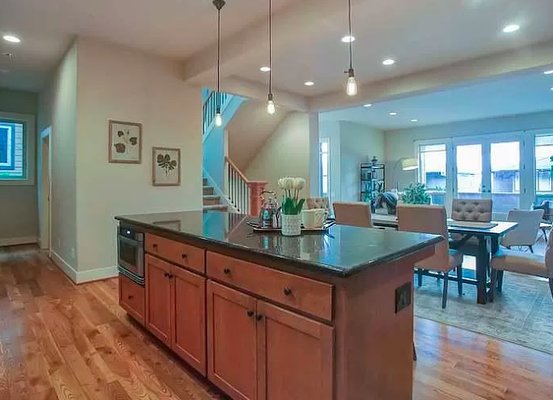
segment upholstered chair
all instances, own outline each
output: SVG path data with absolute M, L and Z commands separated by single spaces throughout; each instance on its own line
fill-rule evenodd
M 311 198 L 307 198 L 306 202 L 307 208 L 308 209 L 324 209 L 328 211 L 330 207 L 329 202 L 329 198 L 327 197 L 313 197 Z
M 452 205 L 452 210 L 451 217 L 453 220 L 460 221 L 489 222 L 492 220 L 492 216 L 493 204 L 491 199 L 454 199 Z
M 552 297 L 553 297 L 553 243 L 549 239 L 546 250 L 545 256 L 528 253 L 519 252 L 506 249 L 501 249 L 497 254 L 493 256 L 491 264 L 492 268 L 491 281 L 491 287 L 492 287 L 490 299 L 493 302 L 497 285 L 498 271 L 504 271 L 547 278 L 549 279 L 549 284 Z
M 357 202 L 334 202 L 333 204 L 335 219 L 337 224 L 348 225 L 371 228 L 372 226 L 371 209 L 369 203 Z
M 423 271 L 429 270 L 443 273 L 444 279 L 442 302 L 442 308 L 446 309 L 448 293 L 449 274 L 451 270 L 456 269 L 459 295 L 462 296 L 462 273 L 463 253 L 449 248 L 446 209 L 442 206 L 418 205 L 408 205 L 400 204 L 397 209 L 398 223 L 399 230 L 441 235 L 445 240 L 435 246 L 435 254 L 431 257 L 419 262 L 415 266 L 417 269 L 419 286 L 422 286 L 422 279 Z
M 488 222 L 492 221 L 493 207 L 493 203 L 491 199 L 453 199 L 451 217 L 454 221 Z M 459 246 L 457 242 L 463 238 L 463 235 L 457 234 L 452 234 L 450 244 L 451 247 L 461 251 L 466 255 L 477 256 L 478 252 L 478 239 L 473 237 Z
M 531 211 L 521 210 L 512 210 L 509 212 L 507 220 L 513 222 L 517 222 L 518 224 L 516 228 L 509 232 L 502 238 L 501 243 L 505 247 L 509 248 L 513 246 L 528 246 L 531 252 L 533 253 L 533 247 L 540 229 L 540 224 L 543 218 L 544 212 L 543 208 Z

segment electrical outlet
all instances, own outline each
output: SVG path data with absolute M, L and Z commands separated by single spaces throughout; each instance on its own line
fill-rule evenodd
M 412 284 L 413 283 L 409 282 L 404 285 L 396 289 L 395 294 L 395 310 L 396 314 L 402 310 L 410 306 L 412 302 Z

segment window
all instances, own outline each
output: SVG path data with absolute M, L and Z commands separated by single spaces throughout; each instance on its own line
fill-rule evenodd
M 6 120 L 0 120 L 0 180 L 26 180 L 25 156 L 25 147 L 24 124 L 19 122 L 15 122 Z
M 446 144 L 431 144 L 427 145 L 419 145 L 420 182 L 426 185 L 428 192 L 432 199 L 432 203 L 443 205 L 445 202 L 446 189 L 447 183 L 447 157 Z
M 329 138 L 322 138 L 320 142 L 320 184 L 319 182 L 320 189 L 320 193 L 322 197 L 329 197 L 330 189 L 330 145 Z
M 552 160 L 553 154 L 553 135 L 549 135 L 545 136 L 536 136 L 535 140 L 536 146 L 535 144 L 536 186 L 536 199 L 539 203 L 543 200 L 551 200 L 553 196 Z

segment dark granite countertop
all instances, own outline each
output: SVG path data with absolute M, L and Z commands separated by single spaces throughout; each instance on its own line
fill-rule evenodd
M 246 222 L 253 217 L 216 211 L 188 211 L 180 212 L 123 216 L 116 216 L 117 220 L 160 232 L 164 232 L 201 243 L 245 251 L 291 263 L 297 267 L 320 273 L 343 277 L 347 277 L 372 266 L 387 262 L 391 262 L 443 240 L 440 236 L 338 225 L 332 226 L 326 234 L 305 234 L 299 237 L 285 237 L 277 233 L 254 233 L 252 229 Z

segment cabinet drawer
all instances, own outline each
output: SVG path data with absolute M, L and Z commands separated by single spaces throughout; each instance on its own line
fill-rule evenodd
M 134 318 L 142 324 L 144 324 L 145 296 L 145 288 L 137 284 L 121 274 L 119 277 L 119 305 L 123 308 Z
M 201 273 L 205 273 L 205 250 L 200 248 L 147 233 L 146 236 L 146 251 L 151 254 L 163 259 L 167 260 L 175 264 L 180 265 Z
M 207 272 L 208 276 L 222 282 L 232 285 L 276 302 L 296 309 L 303 312 L 319 317 L 328 321 L 332 321 L 332 285 L 279 271 L 231 257 L 207 251 Z

